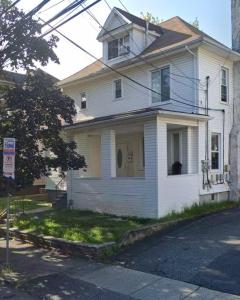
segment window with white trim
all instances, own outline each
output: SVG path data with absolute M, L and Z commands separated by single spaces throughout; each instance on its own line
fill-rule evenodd
M 220 168 L 220 155 L 221 157 L 220 148 L 220 144 L 221 134 L 217 133 L 212 133 L 211 138 L 211 169 L 214 170 L 219 170 Z
M 226 68 L 222 67 L 221 70 L 221 101 L 226 103 L 228 102 L 229 84 L 229 70 Z
M 160 69 L 153 71 L 152 70 L 151 77 L 152 87 L 151 87 L 153 91 L 152 92 L 152 103 L 162 102 L 170 100 L 170 66 L 167 66 Z
M 126 35 L 108 42 L 108 60 L 110 60 L 123 55 L 129 54 L 130 50 L 129 38 L 129 34 L 126 34 Z
M 118 79 L 114 81 L 114 97 L 115 99 L 119 99 L 122 98 L 122 80 L 120 79 Z
M 87 107 L 86 94 L 87 93 L 83 92 L 80 94 L 80 105 L 81 109 L 86 109 Z

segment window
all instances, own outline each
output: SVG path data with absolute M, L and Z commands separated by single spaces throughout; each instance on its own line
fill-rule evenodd
M 120 56 L 123 55 L 127 54 L 130 52 L 129 43 L 129 36 L 128 34 L 126 35 L 121 37 L 117 39 L 113 40 L 109 42 L 108 43 L 108 58 L 109 60 Z
M 179 162 L 180 160 L 180 133 L 173 133 L 173 163 L 175 162 Z
M 152 92 L 152 102 L 154 103 L 162 101 L 162 102 L 170 100 L 170 67 L 168 66 L 163 68 L 152 72 L 152 90 L 157 92 Z
M 220 139 L 221 135 L 219 134 L 213 133 L 211 137 L 211 169 L 214 170 L 219 170 L 220 166 Z
M 118 57 L 118 39 L 114 40 L 108 43 L 108 58 L 109 60 L 114 58 Z
M 114 82 L 114 95 L 115 99 L 118 99 L 122 97 L 122 80 L 120 79 L 116 80 Z
M 81 109 L 86 109 L 87 104 L 86 101 L 86 93 L 84 92 L 83 91 L 80 95 L 81 99 Z
M 229 88 L 228 90 L 229 78 L 229 74 L 228 69 L 224 68 L 222 68 L 221 71 L 221 101 L 224 102 L 228 102 L 228 92 Z

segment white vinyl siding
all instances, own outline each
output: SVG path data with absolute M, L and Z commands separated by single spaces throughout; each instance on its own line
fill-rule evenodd
M 80 111 L 77 117 L 79 121 L 86 119 L 127 112 L 153 106 L 152 100 L 152 96 L 150 91 L 130 81 L 126 78 L 122 78 L 123 97 L 124 101 L 114 101 L 114 90 L 113 81 L 119 79 L 119 76 L 112 73 L 105 76 L 83 82 L 80 82 L 68 87 L 64 88 L 64 93 L 77 101 L 78 103 L 80 96 L 79 90 L 86 91 L 87 99 L 87 109 Z M 193 82 L 186 78 L 176 76 L 182 74 L 180 70 L 192 78 L 193 74 L 193 58 L 191 54 L 186 53 L 171 58 L 171 61 L 175 63 L 171 65 L 171 93 L 176 93 L 180 96 L 185 98 L 191 100 L 193 105 L 195 104 L 195 92 Z M 137 81 L 151 88 L 151 69 L 145 65 L 141 67 L 132 67 L 125 71 L 124 74 Z M 172 101 L 164 101 L 164 108 L 171 110 L 190 112 L 197 110 L 193 107 Z M 154 61 L 154 65 L 161 67 L 167 65 L 167 60 L 162 60 Z M 184 102 L 174 94 L 173 98 L 179 99 L 182 102 Z M 162 102 L 156 102 L 157 105 Z

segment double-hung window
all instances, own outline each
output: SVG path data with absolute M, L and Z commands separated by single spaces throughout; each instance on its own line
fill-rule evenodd
M 221 101 L 227 103 L 228 101 L 229 85 L 229 70 L 225 68 L 222 67 L 221 70 Z
M 108 42 L 108 60 L 110 60 L 118 57 L 122 55 L 128 54 L 130 52 L 129 39 L 129 34 L 126 34 L 126 35 Z
M 86 109 L 87 107 L 86 94 L 87 93 L 83 92 L 80 94 L 80 105 L 81 109 Z
M 122 80 L 120 79 L 118 79 L 114 81 L 114 97 L 115 99 L 119 99 L 122 98 Z
M 220 168 L 220 143 L 221 135 L 218 133 L 212 133 L 211 138 L 211 169 L 214 170 L 219 170 Z
M 168 66 L 165 67 L 154 71 L 153 70 L 151 75 L 152 87 L 152 103 L 162 102 L 170 100 L 170 67 Z

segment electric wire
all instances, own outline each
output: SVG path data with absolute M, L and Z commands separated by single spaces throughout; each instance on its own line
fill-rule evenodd
M 99 21 L 93 13 L 89 10 L 87 12 L 100 27 L 108 34 L 113 38 L 115 37 L 110 33 L 108 31 Z M 175 92 L 176 91 L 171 90 L 171 93 L 178 97 L 184 101 L 191 103 L 193 102 L 193 101 L 182 96 Z M 153 64 L 148 62 L 147 60 L 143 59 L 146 64 L 150 65 L 155 68 L 155 70 L 159 69 L 159 67 L 154 65 Z M 131 49 L 128 50 L 136 56 L 138 55 L 133 51 L 131 51 Z M 179 82 L 170 76 L 168 77 L 174 81 Z M 139 69 L 142 71 L 142 70 L 140 67 Z M 185 85 L 184 82 L 183 84 Z
M 157 66 L 152 63 L 143 56 L 143 55 L 134 53 L 133 50 L 129 49 L 130 52 L 136 56 L 140 57 L 144 62 L 155 69 L 159 69 L 159 66 Z M 184 75 L 177 74 L 170 72 L 170 75 L 187 79 L 192 80 L 200 81 L 199 79 L 187 76 L 187 75 L 182 76 Z M 206 92 L 205 91 L 205 90 L 201 88 L 195 86 L 199 84 L 197 82 L 193 82 L 194 86 L 190 85 L 186 83 L 182 82 L 181 82 L 182 84 L 195 90 L 195 88 L 198 90 Z M 132 41 L 138 49 L 140 53 L 142 51 L 139 46 L 131 35 L 130 36 L 130 37 Z M 105 31 L 106 33 L 110 35 L 110 32 L 103 26 L 97 21 L 98 22 L 100 27 L 102 27 Z M 168 60 L 175 68 L 179 70 L 179 68 L 173 63 L 175 62 L 170 61 L 170 59 L 168 59 Z M 178 82 L 179 84 L 179 81 L 178 81 L 174 78 L 173 77 L 169 76 L 172 80 Z M 118 19 L 120 24 L 121 24 L 120 19 L 119 21 L 120 17 L 117 13 L 116 16 Z M 105 3 L 109 3 L 105 0 Z M 181 69 L 180 71 L 182 73 L 183 73 Z M 192 102 L 191 99 L 190 101 Z M 167 58 L 165 59 L 167 60 Z M 199 83 L 200 85 L 200 82 Z
M 83 9 L 72 16 L 70 17 L 66 20 L 59 24 L 55 27 L 54 27 L 47 32 L 43 34 L 40 36 L 41 38 L 44 37 L 49 34 L 53 31 L 62 26 L 76 17 L 86 11 L 90 8 L 92 7 L 101 1 L 102 0 L 97 0 L 95 1 Z M 46 25 L 50 25 L 49 23 Z
M 47 21 L 46 24 L 43 25 L 43 27 L 50 23 L 51 23 L 63 15 L 67 13 L 75 8 L 79 6 L 84 2 L 87 0 L 80 0 L 78 1 L 73 3 L 69 5 L 63 9 Z
M 39 15 L 46 12 L 47 11 L 48 11 L 53 8 L 57 6 L 67 0 L 60 0 L 60 1 L 47 8 L 46 9 L 39 12 L 38 15 Z
M 56 32 L 67 40 L 72 44 L 85 53 L 89 56 L 95 59 L 96 61 L 105 66 L 112 71 L 121 76 L 136 84 L 137 85 L 142 87 L 149 91 L 150 91 L 160 96 L 162 96 L 162 94 L 158 92 L 136 80 L 127 75 L 124 74 L 118 70 L 107 64 L 100 59 L 99 59 L 94 55 L 80 45 L 64 34 L 55 28 L 48 24 L 48 26 L 52 27 L 52 31 L 56 31 Z M 205 109 L 206 108 L 195 105 L 183 102 L 174 98 L 170 97 L 169 101 L 170 100 L 175 101 L 175 102 L 183 104 L 187 106 L 203 109 Z M 39 19 L 43 22 L 46 22 L 41 18 Z

